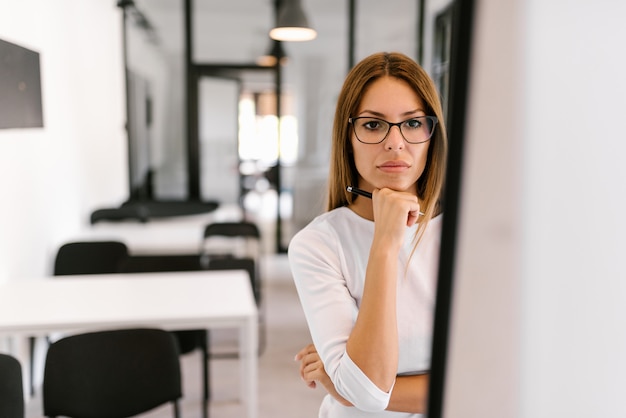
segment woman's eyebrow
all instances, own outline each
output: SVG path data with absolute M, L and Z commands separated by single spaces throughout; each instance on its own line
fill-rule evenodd
M 403 113 L 402 115 L 405 116 L 413 115 L 420 112 L 424 114 L 424 115 L 426 114 L 424 110 L 420 108 L 417 108 L 417 109 Z
M 358 113 L 361 115 L 367 113 L 379 118 L 384 118 L 385 114 L 373 110 L 365 109 Z M 410 116 L 420 112 L 424 114 L 425 115 L 426 114 L 424 110 L 420 108 L 416 108 L 418 109 L 408 111 L 401 114 L 403 116 Z
M 366 113 L 370 114 L 376 117 L 380 117 L 380 118 L 384 117 L 384 114 L 379 112 L 378 112 L 371 110 L 365 109 L 358 113 L 360 115 Z

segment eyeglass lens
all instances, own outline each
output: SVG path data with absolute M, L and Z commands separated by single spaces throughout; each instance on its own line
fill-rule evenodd
M 352 118 L 352 121 L 357 138 L 362 142 L 375 144 L 383 141 L 388 134 L 391 126 L 395 125 L 399 127 L 405 140 L 410 143 L 419 143 L 428 141 L 432 135 L 435 123 L 430 117 L 415 117 L 402 122 L 393 124 L 380 119 L 367 117 Z

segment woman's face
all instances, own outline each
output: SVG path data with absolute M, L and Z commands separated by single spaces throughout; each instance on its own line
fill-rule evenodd
M 355 165 L 360 176 L 359 181 L 359 188 L 370 191 L 374 189 L 389 188 L 398 191 L 404 191 L 416 193 L 416 182 L 422 174 L 425 168 L 430 141 L 417 144 L 410 144 L 405 141 L 398 126 L 392 126 L 387 136 L 380 144 L 366 144 L 359 141 L 352 130 L 351 140 Z M 393 77 L 385 76 L 371 83 L 362 97 L 358 112 L 354 117 L 367 116 L 385 120 L 392 123 L 402 122 L 413 117 L 426 115 L 426 109 L 421 99 L 411 87 L 403 80 Z

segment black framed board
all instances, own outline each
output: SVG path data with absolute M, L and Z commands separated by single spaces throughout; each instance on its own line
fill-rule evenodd
M 43 127 L 42 97 L 40 67 L 40 57 L 39 53 L 9 42 L 0 39 L 0 129 L 34 128 Z

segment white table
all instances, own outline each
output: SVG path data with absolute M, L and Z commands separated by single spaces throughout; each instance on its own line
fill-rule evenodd
M 206 271 L 73 276 L 36 279 L 26 279 L 0 283 L 0 336 L 11 336 L 15 342 L 30 336 L 47 335 L 55 332 L 70 333 L 88 332 L 96 330 L 141 327 L 151 327 L 169 330 L 227 328 L 239 328 L 240 344 L 242 402 L 246 404 L 248 417 L 257 418 L 257 357 L 258 335 L 257 310 L 248 276 L 245 271 L 226 271 Z M 13 346 L 12 353 L 27 367 L 26 352 L 19 342 Z M 26 368 L 25 377 L 29 374 Z

